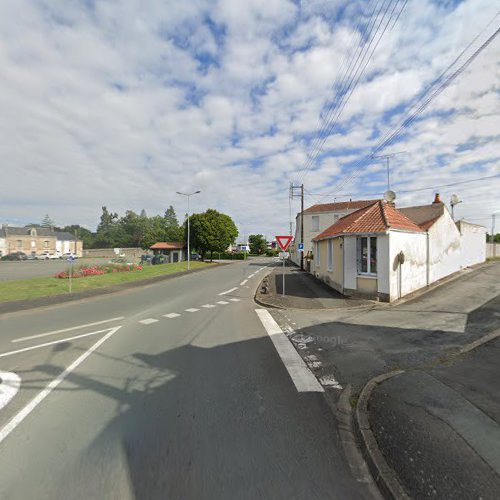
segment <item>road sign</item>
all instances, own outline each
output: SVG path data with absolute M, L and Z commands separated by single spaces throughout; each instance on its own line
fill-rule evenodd
M 279 252 L 279 254 L 278 254 L 280 259 L 285 259 L 289 258 L 290 255 L 289 252 Z
M 303 243 L 299 243 L 298 246 L 298 251 L 300 252 L 304 251 L 304 245 Z
M 288 235 L 285 236 L 277 236 L 275 237 L 279 246 L 282 250 L 284 252 L 286 251 L 291 242 L 294 236 Z
M 74 263 L 75 259 L 76 260 L 74 256 L 71 256 L 67 258 L 67 261 L 70 263 Z

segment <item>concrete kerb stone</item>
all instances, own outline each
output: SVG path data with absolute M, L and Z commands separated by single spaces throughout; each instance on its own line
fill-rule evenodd
M 373 477 L 377 483 L 385 498 L 393 500 L 406 500 L 410 498 L 406 493 L 400 483 L 395 472 L 387 463 L 381 452 L 370 425 L 368 415 L 368 407 L 369 401 L 374 389 L 386 380 L 404 373 L 404 370 L 396 370 L 375 377 L 368 381 L 362 390 L 359 397 L 356 407 L 354 422 L 355 430 L 360 442 L 363 454 L 372 473 Z M 469 352 L 499 337 L 500 337 L 500 328 L 470 343 L 463 346 L 456 352 L 449 355 L 447 359 L 453 359 Z
M 59 304 L 81 300 L 103 295 L 115 293 L 132 288 L 153 285 L 159 282 L 190 274 L 208 270 L 213 266 L 208 267 L 179 272 L 132 281 L 110 286 L 92 289 L 69 294 L 70 293 L 50 296 L 43 296 L 28 300 L 19 300 L 0 303 L 0 315 L 3 314 Z M 218 263 L 213 267 L 229 265 L 225 263 Z
M 393 500 L 407 500 L 410 498 L 406 493 L 400 483 L 395 473 L 387 463 L 380 450 L 370 425 L 368 415 L 368 406 L 369 400 L 374 389 L 381 383 L 393 377 L 405 372 L 402 370 L 396 370 L 391 372 L 374 377 L 364 386 L 359 397 L 354 415 L 354 426 L 360 442 L 363 454 L 373 477 L 385 498 Z

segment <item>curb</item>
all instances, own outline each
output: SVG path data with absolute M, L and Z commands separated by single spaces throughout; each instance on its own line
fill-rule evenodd
M 0 303 L 0 315 L 8 313 L 17 312 L 47 306 L 55 305 L 114 293 L 133 288 L 151 285 L 164 281 L 186 275 L 208 270 L 219 266 L 228 265 L 227 264 L 217 264 L 204 268 L 196 269 L 188 271 L 182 271 L 170 274 L 157 276 L 134 281 L 127 282 L 116 285 L 93 289 L 80 292 L 38 297 L 30 300 L 19 300 Z
M 381 491 L 384 497 L 391 500 L 409 500 L 410 498 L 406 493 L 400 483 L 395 472 L 387 463 L 380 450 L 377 442 L 371 429 L 368 416 L 368 403 L 374 389 L 381 383 L 393 377 L 404 373 L 404 370 L 397 370 L 374 377 L 364 386 L 359 397 L 354 415 L 354 424 L 355 430 L 360 440 L 362 452 L 374 479 Z
M 369 400 L 374 389 L 383 382 L 391 378 L 399 375 L 405 373 L 405 370 L 395 370 L 372 378 L 363 388 L 361 392 L 358 400 L 354 417 L 354 423 L 355 431 L 358 436 L 361 445 L 362 451 L 373 477 L 378 485 L 385 498 L 392 500 L 409 500 L 410 498 L 403 489 L 395 472 L 387 463 L 380 449 L 371 429 L 368 416 L 368 406 Z M 447 359 L 450 360 L 472 351 L 491 341 L 500 337 L 500 327 L 492 332 L 470 343 L 463 346 L 457 351 L 447 356 Z

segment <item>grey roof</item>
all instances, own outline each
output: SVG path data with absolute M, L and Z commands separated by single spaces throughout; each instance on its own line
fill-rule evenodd
M 398 210 L 415 223 L 419 225 L 432 220 L 436 219 L 442 215 L 443 215 L 445 206 L 442 202 L 434 204 L 418 206 L 402 208 L 398 208 Z
M 19 236 L 30 235 L 31 229 L 35 229 L 38 236 L 55 236 L 55 234 L 51 228 L 47 228 L 37 227 L 34 228 L 30 227 L 15 227 L 7 226 L 7 232 L 5 226 L 2 226 L 0 234 L 4 237 L 8 234 L 9 235 Z
M 58 240 L 67 241 L 74 241 L 76 236 L 69 232 L 65 232 L 57 231 L 54 234 Z

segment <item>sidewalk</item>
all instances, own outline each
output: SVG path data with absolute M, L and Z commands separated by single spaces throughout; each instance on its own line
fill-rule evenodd
M 330 287 L 316 279 L 311 274 L 301 270 L 296 266 L 287 262 L 285 269 L 285 296 L 283 296 L 283 266 L 279 262 L 268 276 L 267 281 L 267 293 L 262 293 L 261 289 L 257 290 L 256 300 L 266 306 L 288 309 L 333 309 L 348 308 L 371 305 L 375 303 L 367 300 L 357 300 L 346 298 Z
M 388 464 L 397 474 L 403 487 L 411 497 L 448 499 L 467 498 L 497 499 L 500 489 L 500 353 L 500 338 L 456 359 L 450 364 L 445 364 L 432 368 L 409 371 L 385 381 L 374 390 L 369 402 L 369 418 L 371 427 L 380 448 Z

